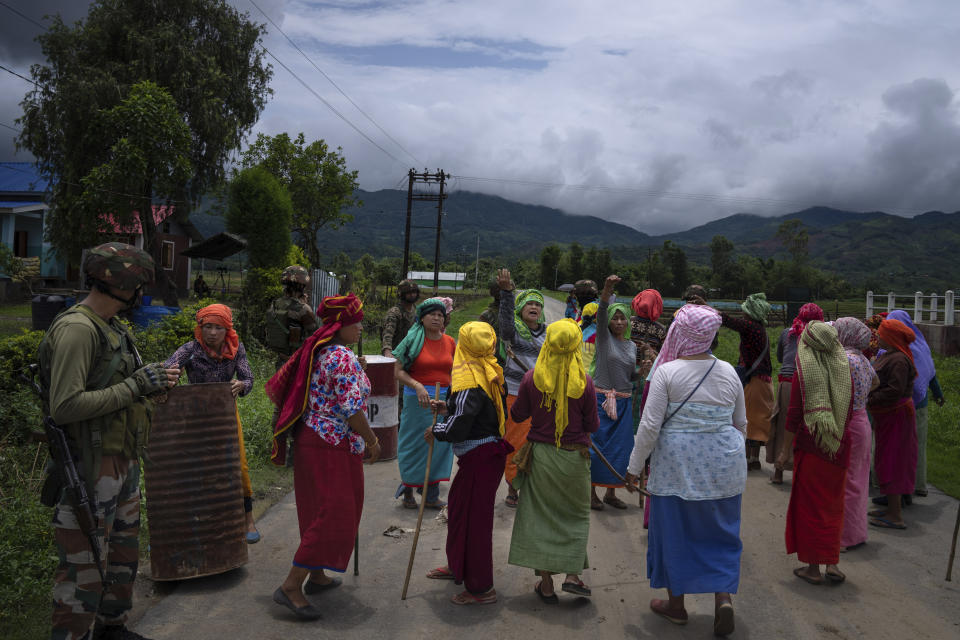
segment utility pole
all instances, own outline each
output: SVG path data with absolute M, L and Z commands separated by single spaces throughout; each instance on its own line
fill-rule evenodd
M 479 269 L 479 257 L 480 237 L 478 232 L 477 237 L 476 251 L 475 274 L 475 291 L 479 291 L 480 286 L 479 285 L 478 275 Z
M 412 207 L 414 201 L 438 202 L 438 208 L 436 232 L 434 279 L 434 293 L 437 293 L 439 276 L 439 252 L 443 210 L 443 201 L 447 196 L 444 192 L 445 181 L 450 175 L 438 169 L 436 173 L 429 173 L 426 169 L 420 174 L 411 168 L 408 173 L 407 218 L 406 216 L 404 251 L 401 279 L 406 278 L 409 268 L 410 242 Z M 427 192 L 419 193 L 414 193 L 414 184 L 419 182 L 426 184 L 439 183 L 439 193 L 431 193 Z

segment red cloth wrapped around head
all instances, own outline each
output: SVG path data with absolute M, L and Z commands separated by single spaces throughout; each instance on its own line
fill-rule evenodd
M 637 294 L 634 298 L 631 305 L 634 312 L 638 317 L 653 321 L 657 321 L 662 313 L 663 307 L 663 303 L 662 298 L 659 292 L 653 289 L 647 289 Z
M 278 465 L 285 464 L 286 438 L 281 436 L 301 417 L 307 407 L 309 388 L 316 350 L 329 343 L 341 328 L 361 321 L 363 317 L 363 304 L 352 292 L 342 296 L 325 297 L 317 308 L 317 315 L 322 324 L 287 361 L 265 385 L 267 395 L 280 411 L 275 425 L 271 460 Z
M 885 319 L 879 326 L 878 330 L 879 338 L 892 348 L 899 350 L 910 358 L 912 364 L 914 360 L 910 345 L 915 339 L 915 334 L 907 325 L 898 320 Z
M 199 310 L 196 315 L 197 325 L 194 330 L 194 335 L 197 341 L 203 346 L 205 351 L 213 358 L 217 360 L 225 359 L 230 360 L 234 359 L 239 345 L 239 338 L 232 325 L 232 311 L 228 306 L 221 304 L 212 304 Z M 224 342 L 219 352 L 215 351 L 205 344 L 202 333 L 202 324 L 216 324 L 225 328 L 226 332 Z
M 792 324 L 789 335 L 798 336 L 802 333 L 808 322 L 816 320 L 819 321 L 824 321 L 824 313 L 821 307 L 813 303 L 805 303 L 799 310 L 797 315 Z

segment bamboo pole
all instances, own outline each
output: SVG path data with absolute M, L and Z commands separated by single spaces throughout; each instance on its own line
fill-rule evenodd
M 958 505 L 957 517 L 955 527 L 953 534 L 950 556 L 949 557 L 946 577 L 946 581 L 952 581 L 952 570 L 955 558 L 958 535 L 960 531 L 960 505 Z
M 425 506 L 434 446 L 434 439 L 431 438 L 429 443 L 422 494 L 417 521 L 407 568 L 402 591 L 401 600 L 405 600 L 410 579 L 423 517 Z M 439 400 L 440 383 L 435 386 L 434 400 Z M 433 416 L 432 425 L 436 425 L 437 415 L 437 409 L 433 408 Z

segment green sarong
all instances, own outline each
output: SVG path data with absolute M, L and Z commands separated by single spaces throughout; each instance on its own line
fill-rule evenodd
M 591 487 L 590 460 L 577 451 L 558 449 L 553 444 L 532 443 L 530 472 L 517 474 L 513 485 L 521 492 L 514 523 L 508 562 L 515 565 L 562 574 L 579 574 L 588 567 L 587 546 L 589 532 Z

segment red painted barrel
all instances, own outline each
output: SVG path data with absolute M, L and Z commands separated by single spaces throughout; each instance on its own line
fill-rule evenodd
M 375 355 L 366 356 L 367 366 L 366 372 L 371 384 L 371 393 L 367 400 L 368 412 L 368 420 L 381 445 L 381 454 L 379 460 L 391 460 L 397 457 L 399 415 L 398 417 L 398 386 L 394 374 L 395 358 Z

